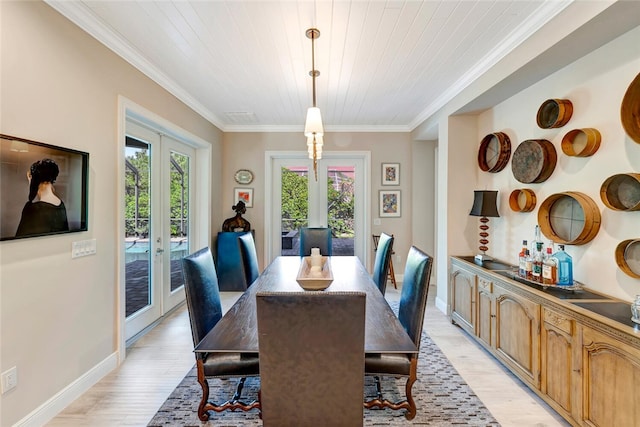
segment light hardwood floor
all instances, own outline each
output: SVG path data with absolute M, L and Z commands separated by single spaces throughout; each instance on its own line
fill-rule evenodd
M 94 427 L 145 426 L 171 392 L 194 364 L 191 334 L 186 306 L 182 306 L 129 348 L 125 362 L 55 417 L 47 426 L 55 427 L 90 426 Z M 534 427 L 568 426 L 568 424 L 457 327 L 451 324 L 450 320 L 434 306 L 435 287 L 432 287 L 425 317 L 425 329 L 461 375 L 487 407 L 502 426 Z M 222 292 L 222 303 L 225 311 L 233 304 L 241 293 Z M 395 290 L 389 282 L 385 296 L 391 301 L 399 299 L 400 289 Z

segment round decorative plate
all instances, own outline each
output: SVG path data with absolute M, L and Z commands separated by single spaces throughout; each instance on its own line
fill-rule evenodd
M 493 173 L 501 171 L 508 163 L 511 153 L 511 145 L 509 137 L 505 133 L 498 132 L 487 135 L 482 139 L 478 154 L 478 163 L 481 170 Z
M 513 153 L 512 160 L 512 171 L 515 178 L 522 183 L 540 183 L 546 181 L 551 175 L 555 168 L 557 160 L 557 154 L 554 146 L 550 141 L 543 139 L 537 139 L 535 140 L 527 140 L 520 143 Z
M 244 185 L 250 184 L 253 180 L 253 174 L 251 171 L 244 169 L 240 169 L 235 173 L 234 177 L 235 181 L 239 184 Z

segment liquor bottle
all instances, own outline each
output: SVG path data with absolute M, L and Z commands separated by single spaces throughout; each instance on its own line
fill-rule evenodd
M 528 248 L 525 252 L 525 278 L 529 280 L 532 280 L 532 276 L 533 260 L 529 250 Z
M 564 245 L 558 245 L 559 250 L 552 256 L 556 258 L 558 263 L 557 268 L 557 285 L 562 286 L 573 286 L 573 272 L 572 257 L 564 251 Z
M 525 268 L 526 258 L 525 256 L 528 245 L 527 240 L 523 240 L 522 244 L 523 246 L 519 254 L 518 255 L 518 275 L 521 277 L 525 277 L 526 279 L 526 270 Z
M 530 251 L 532 255 L 536 252 L 538 243 L 543 243 L 543 248 L 544 248 L 544 244 L 541 237 L 541 231 L 539 225 L 535 225 L 534 240 L 531 242 Z M 544 249 L 543 250 L 543 255 L 544 253 Z
M 552 247 L 548 245 L 546 257 L 543 262 L 542 279 L 542 283 L 546 285 L 555 285 L 557 282 L 557 259 L 554 258 L 552 254 Z
M 537 242 L 535 251 L 532 257 L 533 261 L 532 266 L 532 280 L 539 283 L 542 283 L 542 276 L 543 258 L 544 256 L 542 250 L 543 242 Z

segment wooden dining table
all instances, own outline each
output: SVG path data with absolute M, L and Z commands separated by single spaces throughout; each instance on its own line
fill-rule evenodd
M 208 334 L 198 344 L 193 351 L 206 353 L 223 352 L 258 353 L 258 335 L 256 305 L 256 294 L 260 292 L 305 292 L 296 280 L 302 258 L 295 256 L 278 256 L 249 287 Z M 365 353 L 417 353 L 418 349 L 404 329 L 384 297 L 359 259 L 354 256 L 331 256 L 330 263 L 334 281 L 323 292 L 366 292 L 365 346 Z

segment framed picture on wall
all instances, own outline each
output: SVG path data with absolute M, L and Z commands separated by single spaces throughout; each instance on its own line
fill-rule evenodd
M 89 153 L 7 135 L 0 135 L 0 206 L 0 240 L 10 240 L 84 231 L 88 231 L 88 197 Z
M 400 190 L 379 190 L 379 217 L 401 217 L 401 195 Z
M 234 188 L 234 205 L 240 200 L 244 202 L 246 207 L 249 208 L 253 207 L 253 188 Z
M 382 163 L 382 185 L 399 185 L 399 175 L 400 163 Z

